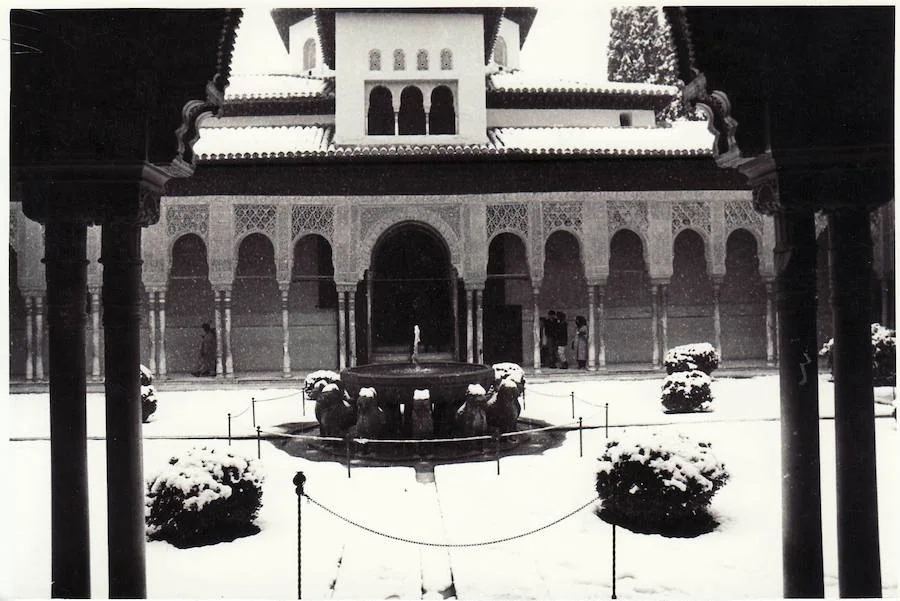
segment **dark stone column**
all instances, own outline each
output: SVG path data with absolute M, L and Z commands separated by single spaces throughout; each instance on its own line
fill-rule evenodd
M 837 527 L 839 587 L 841 597 L 882 597 L 877 499 L 872 354 L 870 324 L 873 251 L 868 212 L 863 208 L 838 211 L 829 215 L 830 265 L 834 336 L 833 360 L 837 481 Z
M 47 220 L 45 231 L 45 253 L 49 338 L 49 373 L 51 452 L 51 594 L 55 598 L 87 598 L 91 597 L 87 466 L 85 314 L 87 283 L 86 226 L 81 223 Z
M 142 424 L 139 375 L 140 353 L 140 337 L 141 227 L 135 222 L 115 219 L 107 222 L 102 226 L 103 314 L 105 330 L 105 372 L 107 447 L 107 470 L 109 594 L 111 598 L 146 598 L 144 496 L 142 454 Z
M 822 540 L 817 357 L 816 326 L 816 244 L 813 212 L 783 212 L 775 213 L 776 246 L 775 250 L 777 309 L 780 326 L 778 337 L 780 368 L 782 466 L 782 515 L 783 593 L 786 598 L 824 598 L 824 588 Z

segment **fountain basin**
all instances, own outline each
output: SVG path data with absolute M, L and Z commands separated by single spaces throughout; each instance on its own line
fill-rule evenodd
M 364 365 L 343 369 L 341 374 L 342 385 L 353 399 L 358 395 L 360 388 L 371 387 L 376 390 L 378 403 L 401 433 L 408 433 L 409 427 L 408 419 L 402 419 L 402 407 L 412 404 L 413 392 L 418 389 L 429 389 L 433 409 L 435 436 L 449 436 L 452 431 L 453 416 L 464 400 L 466 391 L 470 384 L 479 384 L 487 391 L 493 383 L 495 376 L 493 368 L 486 365 L 455 362 L 427 362 L 418 364 L 408 363 L 389 363 Z

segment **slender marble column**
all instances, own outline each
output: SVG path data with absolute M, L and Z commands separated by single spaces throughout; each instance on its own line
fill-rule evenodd
M 102 224 L 101 243 L 101 262 L 103 266 L 103 310 L 105 345 L 106 443 L 107 482 L 115 484 L 107 486 L 107 535 L 110 598 L 146 598 L 144 494 L 142 447 L 142 413 L 140 393 L 140 327 L 141 227 L 127 222 L 113 221 Z
M 166 290 L 158 290 L 158 328 L 159 332 L 158 353 L 158 377 L 165 380 L 167 376 L 167 369 L 166 348 L 165 344 L 166 340 L 166 327 L 165 298 Z
M 660 318 L 661 330 L 661 352 L 663 356 L 667 353 L 669 348 L 668 337 L 668 284 L 662 284 L 660 287 L 660 298 L 661 314 Z
M 837 491 L 837 530 L 839 591 L 842 598 L 869 598 L 882 596 L 880 560 L 874 412 L 872 352 L 870 327 L 873 248 L 868 211 L 864 208 L 842 210 L 828 215 L 830 250 L 830 276 L 834 334 L 833 360 Z
M 596 358 L 596 341 L 595 337 L 596 327 L 596 308 L 595 303 L 596 291 L 596 286 L 592 284 L 587 286 L 588 298 L 588 361 L 587 366 L 589 371 L 594 371 L 597 369 Z
M 347 367 L 346 344 L 345 302 L 345 297 L 344 292 L 338 289 L 338 305 L 337 309 L 338 313 L 338 333 L 339 369 L 342 370 Z
M 232 349 L 232 341 L 231 336 L 232 330 L 231 307 L 231 291 L 226 288 L 223 292 L 224 326 L 223 349 L 225 356 L 225 363 L 224 368 L 226 378 L 234 378 L 234 369 Z
M 34 313 L 35 321 L 35 365 L 34 372 L 35 380 L 40 381 L 44 381 L 43 348 L 44 331 L 43 320 L 43 295 L 38 295 L 34 297 L 35 305 Z
M 453 318 L 453 353 L 455 360 L 461 360 L 461 356 L 459 328 L 460 324 L 459 319 L 459 307 L 458 278 L 453 274 L 450 279 L 450 289 Z
M 598 342 L 598 367 L 606 368 L 606 325 L 605 302 L 605 286 L 598 286 L 598 294 L 597 298 L 598 306 L 599 325 Z
M 652 366 L 657 368 L 660 364 L 659 327 L 658 312 L 658 285 L 651 283 L 651 293 L 652 315 L 651 320 L 652 324 L 651 328 L 652 338 Z
M 722 347 L 721 326 L 721 281 L 713 280 L 713 301 L 714 299 L 713 314 L 714 342 L 720 358 L 720 364 L 723 363 L 725 358 Z
M 476 313 L 476 324 L 475 341 L 476 345 L 475 358 L 478 363 L 483 363 L 484 359 L 483 354 L 483 336 L 484 332 L 483 323 L 483 308 L 482 303 L 483 289 L 475 289 L 473 292 L 473 297 Z
M 214 290 L 214 300 L 213 304 L 214 312 L 214 325 L 216 337 L 216 378 L 222 378 L 224 374 L 223 357 L 223 330 L 222 325 L 221 298 L 222 292 L 218 290 Z
M 534 369 L 535 373 L 541 373 L 541 341 L 540 318 L 539 295 L 540 287 L 532 287 L 533 315 L 533 355 Z
M 30 382 L 34 380 L 34 318 L 33 299 L 30 295 L 25 298 L 26 318 L 26 363 L 25 367 L 26 375 L 26 381 Z
M 156 375 L 156 358 L 157 350 L 156 327 L 156 292 L 152 290 L 148 292 L 148 320 L 150 343 L 150 355 L 148 368 L 152 374 Z M 92 303 L 92 308 L 94 308 L 94 317 L 97 313 L 96 304 Z M 95 345 L 94 354 L 95 361 L 97 358 L 97 349 Z
M 286 285 L 281 290 L 281 303 L 282 319 L 283 341 L 282 377 L 289 378 L 291 374 L 290 340 L 288 296 L 289 291 Z
M 86 407 L 86 355 L 85 314 L 87 283 L 86 225 L 48 220 L 44 233 L 49 335 L 48 345 L 50 378 L 49 391 L 50 420 L 51 534 L 51 596 L 55 598 L 87 598 L 91 597 Z
M 766 333 L 766 359 L 767 365 L 771 366 L 775 365 L 775 329 L 774 294 L 774 283 L 770 281 L 765 281 L 766 299 L 766 319 L 765 323 Z
M 373 274 L 369 270 L 366 275 L 366 284 L 367 288 L 366 295 L 366 355 L 370 364 L 372 362 L 373 350 L 372 317 L 373 289 L 374 289 Z
M 347 334 L 349 343 L 348 362 L 349 366 L 354 367 L 357 363 L 356 336 L 355 295 L 355 291 L 349 291 L 347 300 L 348 308 L 348 321 Z
M 467 339 L 466 358 L 468 363 L 474 363 L 474 318 L 475 307 L 474 306 L 474 292 L 467 288 L 466 290 L 467 311 L 467 327 L 466 331 Z

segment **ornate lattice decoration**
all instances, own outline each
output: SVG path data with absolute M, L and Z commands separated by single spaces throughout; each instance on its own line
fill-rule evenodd
M 294 205 L 292 208 L 292 239 L 295 239 L 301 233 L 316 233 L 321 235 L 330 241 L 334 231 L 334 207 L 325 205 Z
M 376 49 L 372 49 L 369 53 L 369 70 L 374 71 L 381 71 L 381 54 L 380 50 Z
M 441 62 L 441 70 L 453 70 L 453 57 L 451 49 L 443 49 L 440 54 Z
M 527 205 L 523 203 L 510 203 L 504 204 L 488 205 L 486 209 L 486 220 L 487 238 L 489 239 L 496 233 L 501 231 L 510 230 L 520 232 L 523 236 L 527 237 L 528 233 L 528 214 Z
M 456 236 L 460 237 L 460 207 L 457 205 L 443 205 L 430 208 L 450 226 Z
M 395 49 L 393 53 L 393 67 L 395 71 L 401 71 L 406 69 L 406 60 L 404 51 L 400 49 Z
M 234 205 L 234 222 L 236 235 L 241 236 L 248 233 L 258 231 L 266 233 L 270 236 L 274 238 L 276 227 L 276 207 L 272 205 L 245 204 L 245 205 Z
M 745 201 L 734 201 L 726 202 L 724 206 L 725 211 L 724 215 L 726 228 L 729 232 L 735 229 L 742 228 L 762 234 L 763 225 L 763 216 L 754 210 L 752 201 L 747 200 Z
M 649 224 L 647 203 L 642 201 L 611 201 L 607 203 L 608 219 L 608 226 L 610 236 L 620 229 L 627 229 L 646 234 Z
M 417 70 L 429 70 L 429 56 L 427 50 L 421 49 L 417 52 Z
M 583 220 L 583 205 L 579 202 L 566 203 L 558 202 L 550 202 L 542 204 L 544 231 L 545 235 L 551 234 L 553 230 L 561 228 L 581 232 Z
M 18 239 L 17 235 L 18 231 L 18 215 L 14 210 L 10 210 L 9 215 L 9 243 L 13 248 L 14 250 L 18 251 L 17 246 Z
M 168 207 L 166 213 L 166 233 L 171 238 L 175 238 L 187 233 L 195 233 L 205 238 L 208 232 L 209 212 L 209 208 L 207 204 L 201 205 L 173 205 Z
M 677 202 L 672 204 L 672 234 L 676 233 L 684 229 L 693 228 L 711 233 L 711 223 L 710 208 L 708 203 L 697 201 L 690 201 L 686 202 Z

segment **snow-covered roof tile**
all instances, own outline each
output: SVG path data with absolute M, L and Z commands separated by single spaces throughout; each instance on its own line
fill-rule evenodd
M 695 156 L 712 154 L 713 135 L 708 132 L 705 122 L 677 122 L 668 128 L 562 127 L 517 128 L 513 127 L 492 128 L 488 129 L 488 142 L 483 144 L 397 144 L 340 146 L 333 144 L 333 126 L 280 126 L 224 128 L 202 128 L 200 138 L 194 149 L 200 161 L 295 157 L 411 156 L 490 155 L 518 154 L 539 155 L 606 156 Z
M 322 78 L 307 77 L 294 75 L 233 75 L 225 92 L 226 100 L 260 99 L 275 98 L 296 98 L 324 96 L 333 88 L 331 80 Z
M 639 83 L 607 82 L 588 83 L 580 81 L 550 78 L 517 70 L 491 74 L 488 79 L 488 89 L 505 92 L 574 92 L 604 94 L 620 94 L 658 96 L 675 96 L 678 92 L 677 86 Z

